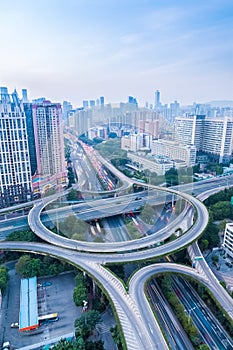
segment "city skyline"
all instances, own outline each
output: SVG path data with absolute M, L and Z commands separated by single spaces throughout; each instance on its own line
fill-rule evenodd
M 97 4 L 93 0 L 83 1 L 48 1 L 42 0 L 38 3 L 27 0 L 13 0 L 1 4 L 2 22 L 3 28 L 7 28 L 6 34 L 2 38 L 2 63 L 0 68 L 1 86 L 7 86 L 9 90 L 27 88 L 30 100 L 42 96 L 57 102 L 68 99 L 75 107 L 81 106 L 84 99 L 94 99 L 104 95 L 106 103 L 111 102 L 126 101 L 128 95 L 135 96 L 141 106 L 147 101 L 153 104 L 155 90 L 161 91 L 161 103 L 169 103 L 177 100 L 183 105 L 195 102 L 202 103 L 214 100 L 233 100 L 232 87 L 233 69 L 232 65 L 233 45 L 232 41 L 233 27 L 233 8 L 230 0 L 218 1 L 198 1 L 194 3 L 188 3 L 182 0 L 159 1 L 146 0 L 142 1 L 114 1 L 100 0 Z

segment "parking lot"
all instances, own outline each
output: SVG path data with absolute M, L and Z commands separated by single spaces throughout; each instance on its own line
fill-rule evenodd
M 9 271 L 10 275 L 10 279 L 7 290 L 3 297 L 2 306 L 0 313 L 0 345 L 5 341 L 9 341 L 15 349 L 22 348 L 26 346 L 43 342 L 47 342 L 51 339 L 68 334 L 74 331 L 74 322 L 76 318 L 80 317 L 82 311 L 80 307 L 76 307 L 73 301 L 73 291 L 75 282 L 73 273 L 68 273 L 49 278 L 38 278 L 38 310 L 39 316 L 56 312 L 59 318 L 58 321 L 45 324 L 39 327 L 39 329 L 32 333 L 19 332 L 18 328 L 11 328 L 11 324 L 19 321 L 20 291 L 20 279 L 13 268 Z

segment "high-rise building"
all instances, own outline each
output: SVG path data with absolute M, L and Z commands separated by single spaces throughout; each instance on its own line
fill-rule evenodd
M 57 186 L 62 185 L 65 180 L 65 169 L 64 148 L 64 144 L 62 124 L 62 112 L 61 105 L 57 103 L 52 103 L 49 101 L 44 101 L 43 103 L 32 106 L 33 114 L 33 119 L 35 139 L 36 150 L 37 160 L 37 174 L 42 178 L 53 178 Z
M 22 89 L 22 97 L 23 103 L 28 103 L 29 102 L 28 99 L 27 93 L 27 89 Z
M 37 162 L 36 153 L 35 140 L 33 123 L 32 108 L 32 103 L 23 103 L 23 106 L 26 118 L 26 122 L 28 138 L 29 153 L 30 157 L 31 170 L 31 174 L 34 175 L 37 169 Z
M 220 163 L 225 163 L 229 162 L 232 158 L 233 148 L 233 118 L 228 117 L 216 118 L 206 118 L 205 115 L 193 115 L 191 116 L 183 117 L 179 117 L 175 119 L 175 139 L 185 145 L 195 145 L 197 150 L 202 152 L 208 154 L 209 158 Z
M 161 91 L 157 90 L 155 92 L 155 103 L 154 108 L 157 112 L 159 110 L 160 106 L 160 92 Z
M 71 103 L 67 101 L 63 101 L 62 112 L 62 116 L 63 120 L 67 121 L 69 111 L 73 109 L 72 105 Z
M 0 206 L 2 207 L 11 205 L 17 203 L 24 202 L 32 198 L 31 174 L 29 153 L 28 146 L 28 139 L 25 114 L 24 112 L 22 103 L 19 99 L 16 90 L 11 94 L 8 93 L 8 89 L 5 87 L 1 87 L 0 90 Z
M 86 109 L 88 108 L 89 104 L 90 103 L 86 100 L 83 100 L 83 108 Z
M 91 108 L 95 107 L 95 100 L 90 100 L 90 106 Z
M 104 101 L 104 96 L 100 96 L 100 105 L 103 106 L 104 106 L 105 100 Z
M 203 115 L 190 115 L 192 116 L 183 117 L 179 117 L 175 118 L 175 140 L 184 144 L 185 145 L 195 145 L 197 150 L 198 151 L 202 150 L 202 144 L 203 140 L 204 128 L 205 116 Z

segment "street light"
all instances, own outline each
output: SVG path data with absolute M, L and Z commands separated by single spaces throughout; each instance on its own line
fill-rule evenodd
M 191 312 L 195 309 L 197 308 L 195 307 L 192 308 L 188 310 L 183 310 L 187 312 L 188 312 L 188 325 L 190 322 Z

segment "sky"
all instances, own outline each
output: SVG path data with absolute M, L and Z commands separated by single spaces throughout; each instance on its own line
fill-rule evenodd
M 70 101 L 75 108 L 81 106 L 83 100 L 96 99 L 104 95 L 106 103 L 112 102 L 127 101 L 128 95 L 136 97 L 141 107 L 147 102 L 154 104 L 154 94 L 156 90 L 161 91 L 161 103 L 170 103 L 177 100 L 183 105 L 195 102 L 202 103 L 214 100 L 233 100 L 233 0 L 98 0 L 0 0 L 1 39 L 0 44 L 0 86 L 6 86 L 11 93 L 15 87 L 20 95 L 22 87 L 28 89 L 29 100 L 43 96 L 54 102 Z

